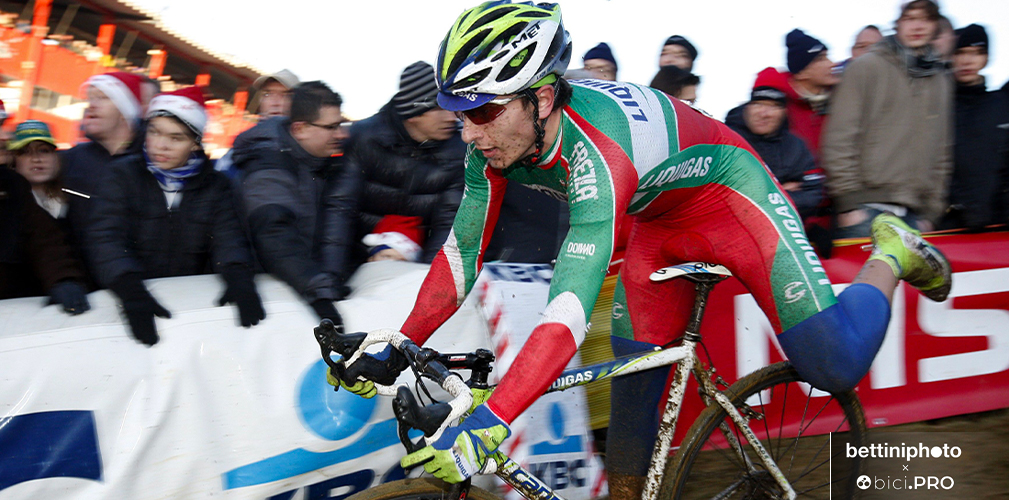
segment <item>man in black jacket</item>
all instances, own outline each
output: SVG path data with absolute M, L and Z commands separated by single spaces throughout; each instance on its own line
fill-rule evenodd
M 824 175 L 809 172 L 815 169 L 814 158 L 802 140 L 789 131 L 787 123 L 786 93 L 773 87 L 760 85 L 753 88 L 749 102 L 735 108 L 728 113 L 725 123 L 751 144 L 793 200 L 803 219 L 813 214 L 824 198 Z
M 367 238 L 365 245 L 358 245 L 354 263 L 358 264 L 367 259 L 413 260 L 430 263 L 448 237 L 463 194 L 465 145 L 455 115 L 438 107 L 436 103 L 437 86 L 433 67 L 419 60 L 402 71 L 399 92 L 375 115 L 357 123 L 351 128 L 345 156 L 348 168 L 359 171 L 363 180 L 359 210 L 357 242 Z M 506 191 L 499 219 L 485 255 L 485 261 L 500 260 L 529 263 L 551 262 L 566 233 L 567 215 L 566 206 L 542 193 L 514 183 Z
M 957 30 L 958 39 L 953 61 L 954 74 L 956 79 L 954 167 L 950 187 L 949 200 L 950 206 L 941 221 L 940 228 L 953 228 L 964 227 L 977 229 L 989 225 L 1009 222 L 1009 116 L 1009 100 L 1003 92 L 987 92 L 984 77 L 979 73 L 988 63 L 988 38 L 984 28 L 975 23 Z
M 86 250 L 91 218 L 90 213 L 94 204 L 99 182 L 111 161 L 126 155 L 139 153 L 143 141 L 141 126 L 143 107 L 144 87 L 143 78 L 135 73 L 113 72 L 92 76 L 83 86 L 88 103 L 81 125 L 88 142 L 82 143 L 61 154 L 62 182 L 67 194 L 69 208 L 67 216 L 73 234 L 68 235 L 73 239 L 73 244 Z M 96 271 L 87 267 L 93 278 Z
M 246 134 L 247 140 L 234 148 L 233 158 L 239 174 L 242 209 L 256 254 L 263 268 L 295 289 L 313 308 L 320 317 L 332 319 L 339 324 L 340 318 L 332 302 L 346 296 L 347 253 L 354 234 L 355 216 L 359 178 L 356 169 L 345 168 L 338 157 L 333 157 L 340 149 L 347 134 L 340 125 L 345 121 L 341 113 L 342 98 L 321 82 L 302 83 L 293 90 L 290 118 L 278 117 L 263 121 Z
M 359 218 L 357 241 L 374 232 L 369 239 L 366 251 L 359 246 L 355 261 L 383 259 L 420 261 L 430 263 L 447 238 L 462 197 L 463 187 L 463 159 L 466 148 L 458 132 L 458 123 L 454 114 L 438 107 L 435 101 L 437 90 L 433 68 L 425 62 L 415 62 L 402 72 L 399 92 L 375 115 L 354 124 L 351 128 L 345 158 L 347 168 L 359 171 L 363 179 L 361 197 L 358 208 Z M 412 233 L 419 235 L 419 252 L 406 252 L 398 242 L 409 243 L 398 236 L 374 228 L 388 216 L 411 218 L 403 222 L 415 226 L 398 232 L 403 235 Z M 410 258 L 412 253 L 416 253 L 418 258 Z

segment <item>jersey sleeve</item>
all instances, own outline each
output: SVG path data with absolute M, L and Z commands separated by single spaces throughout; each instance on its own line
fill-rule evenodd
M 436 255 L 419 293 L 415 306 L 401 329 L 403 333 L 420 346 L 456 311 L 472 288 L 480 271 L 484 254 L 497 221 L 507 181 L 498 170 L 492 168 L 474 147 L 470 146 L 466 155 L 465 186 L 462 200 L 446 242 Z
M 547 306 L 540 321 L 488 402 L 492 411 L 506 422 L 511 422 L 547 390 L 576 352 L 586 333 L 589 320 L 608 268 L 624 214 L 637 185 L 637 175 L 630 160 L 622 148 L 603 134 L 594 135 L 587 131 L 586 139 L 575 143 L 570 158 L 567 191 L 570 215 L 570 228 L 557 259 Z

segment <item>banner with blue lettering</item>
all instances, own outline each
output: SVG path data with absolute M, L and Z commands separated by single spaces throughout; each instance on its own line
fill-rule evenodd
M 225 498 L 244 499 L 340 499 L 380 483 L 405 477 L 397 462 L 405 452 L 398 439 L 389 398 L 364 399 L 329 386 L 312 331 L 318 319 L 290 288 L 266 275 L 256 277 L 268 318 L 251 330 L 238 327 L 233 306 L 216 307 L 224 285 L 216 275 L 147 281 L 150 292 L 173 314 L 171 320 L 156 319 L 162 341 L 150 348 L 136 342 L 125 328 L 115 298 L 105 291 L 89 294 L 93 309 L 80 316 L 67 316 L 39 298 L 0 301 L 0 500 L 38 498 L 85 499 Z M 409 314 L 428 266 L 388 261 L 365 265 L 352 279 L 353 296 L 337 305 L 351 331 L 400 326 Z M 563 493 L 584 482 L 591 451 L 584 420 L 562 399 L 576 397 L 571 391 L 546 406 L 537 428 L 524 428 L 537 460 L 527 463 Z M 443 352 L 460 352 L 493 345 L 475 293 L 428 343 Z M 533 288 L 520 291 L 509 307 L 535 319 L 543 309 L 549 273 L 532 279 L 535 269 L 514 270 L 508 279 L 524 272 Z M 476 484 L 491 488 L 498 480 L 484 476 Z

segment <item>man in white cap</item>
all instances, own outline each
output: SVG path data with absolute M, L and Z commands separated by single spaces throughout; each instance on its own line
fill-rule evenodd
M 280 117 L 286 117 L 290 115 L 292 89 L 301 83 L 298 78 L 292 71 L 285 69 L 276 73 L 259 77 L 252 85 L 252 97 L 247 108 L 249 112 L 259 115 L 260 121 Z M 215 168 L 230 178 L 235 179 L 238 175 L 235 169 L 232 155 L 233 149 L 223 155 L 215 164 Z M 233 143 L 238 146 L 251 138 L 245 131 L 238 135 Z

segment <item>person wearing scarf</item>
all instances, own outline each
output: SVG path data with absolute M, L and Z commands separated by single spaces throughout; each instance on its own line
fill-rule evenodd
M 864 55 L 850 62 L 832 96 L 821 145 L 822 166 L 827 172 L 827 186 L 837 212 L 837 238 L 868 237 L 872 218 L 880 212 L 893 212 L 911 226 L 923 231 L 931 231 L 947 207 L 947 194 L 953 162 L 953 81 L 928 43 L 936 36 L 940 14 L 937 4 L 931 0 L 914 0 L 904 4 L 896 24 L 896 34 L 885 38 Z
M 151 347 L 159 341 L 154 317 L 170 318 L 172 314 L 154 298 L 142 280 L 218 272 L 224 280 L 226 290 L 216 304 L 234 303 L 237 307 L 239 325 L 250 328 L 266 316 L 255 285 L 250 248 L 242 230 L 228 178 L 216 171 L 202 149 L 201 140 L 207 119 L 202 92 L 198 87 L 189 87 L 175 92 L 158 95 L 150 102 L 142 151 L 113 162 L 99 183 L 94 204 L 92 237 L 88 243 L 88 252 L 100 284 L 109 288 L 120 299 L 131 333 L 139 341 Z

